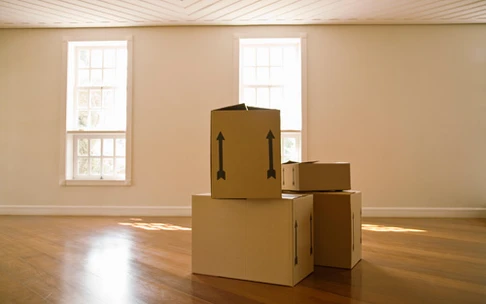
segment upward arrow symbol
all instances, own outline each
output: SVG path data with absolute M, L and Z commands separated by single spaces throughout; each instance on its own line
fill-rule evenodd
M 221 178 L 225 180 L 226 179 L 226 175 L 224 170 L 223 169 L 223 140 L 225 140 L 225 139 L 222 133 L 220 131 L 217 137 L 217 141 L 219 142 L 219 169 L 217 173 L 217 180 L 219 180 Z
M 271 130 L 270 129 L 266 137 L 268 139 L 268 143 L 269 147 L 268 146 L 269 156 L 269 168 L 267 171 L 267 178 L 268 180 L 271 176 L 272 177 L 276 179 L 276 172 L 274 168 L 273 161 L 273 143 L 272 143 L 275 138 Z

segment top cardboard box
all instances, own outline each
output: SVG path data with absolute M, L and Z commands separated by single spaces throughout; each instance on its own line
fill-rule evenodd
M 347 190 L 351 189 L 350 163 L 319 163 L 314 161 L 300 163 L 294 162 L 289 162 L 282 164 L 282 190 L 301 191 L 326 191 Z
M 211 111 L 211 198 L 281 198 L 281 150 L 280 127 L 280 111 L 246 106 L 245 104 L 241 104 Z

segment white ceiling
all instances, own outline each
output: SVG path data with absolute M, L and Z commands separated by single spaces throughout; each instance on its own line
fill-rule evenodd
M 444 24 L 467 23 L 486 23 L 486 0 L 0 0 L 0 28 L 41 27 L 98 27 L 131 26 L 182 25 L 235 25 L 258 24 Z

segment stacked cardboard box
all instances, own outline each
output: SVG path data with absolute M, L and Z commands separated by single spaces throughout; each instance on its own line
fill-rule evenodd
M 306 194 L 282 194 L 281 187 L 280 111 L 238 105 L 211 111 L 211 193 L 192 196 L 192 268 L 195 273 L 284 285 L 293 286 L 312 272 L 314 268 L 313 221 L 313 196 Z
M 282 188 L 284 192 L 313 194 L 314 202 L 314 223 L 315 265 L 335 267 L 352 269 L 361 259 L 361 246 L 362 242 L 361 231 L 361 192 L 351 190 L 350 163 L 329 163 L 307 162 L 299 163 L 289 162 L 282 165 Z

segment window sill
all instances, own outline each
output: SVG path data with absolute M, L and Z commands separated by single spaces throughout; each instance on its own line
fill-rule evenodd
M 131 184 L 131 180 L 61 180 L 60 183 L 61 186 L 130 186 Z

